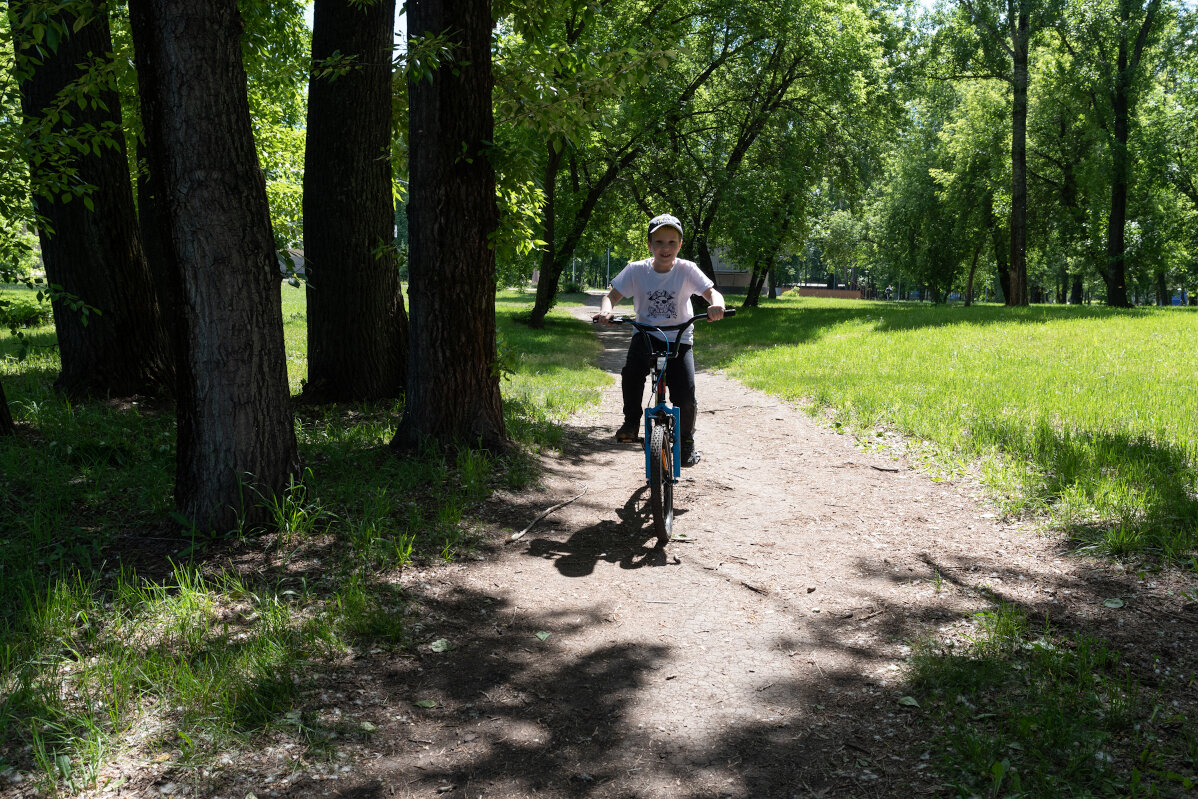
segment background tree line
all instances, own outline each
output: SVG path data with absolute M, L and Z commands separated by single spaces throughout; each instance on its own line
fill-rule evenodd
M 714 277 L 712 250 L 751 272 L 746 305 L 780 278 L 835 273 L 876 286 L 917 287 L 932 297 L 998 295 L 1009 304 L 1094 298 L 1119 306 L 1198 289 L 1198 195 L 1190 146 L 1198 131 L 1198 57 L 1192 35 L 1194 12 L 1173 0 L 956 0 L 930 11 L 841 0 L 678 0 L 640 1 L 411 0 L 405 47 L 394 48 L 394 0 L 315 0 L 310 32 L 301 0 L 230 0 L 198 5 L 178 0 L 14 0 L 3 17 L 0 76 L 0 280 L 29 282 L 35 266 L 43 267 L 63 361 L 57 387 L 71 395 L 169 394 L 178 408 L 177 508 L 197 523 L 224 526 L 285 486 L 297 467 L 279 319 L 280 254 L 302 248 L 308 307 L 308 378 L 301 400 L 323 402 L 405 397 L 396 448 L 425 441 L 505 446 L 494 323 L 494 288 L 541 274 L 527 322 L 541 326 L 574 259 L 640 258 L 645 216 L 668 208 L 687 225 L 686 254 Z M 397 201 L 405 208 L 405 249 L 394 240 Z

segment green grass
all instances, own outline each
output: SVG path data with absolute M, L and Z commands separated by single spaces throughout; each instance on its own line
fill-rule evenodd
M 718 365 L 745 383 L 787 399 L 808 401 L 812 413 L 824 413 L 864 435 L 883 428 L 933 443 L 941 463 L 973 463 L 1009 511 L 1042 513 L 1087 549 L 1113 557 L 1189 558 L 1198 542 L 1198 393 L 1193 387 L 1198 370 L 1198 308 L 1157 308 L 1120 311 L 1094 307 L 1037 306 L 1020 310 L 996 306 L 954 307 L 787 298 L 702 330 L 703 363 Z
M 304 471 L 283 496 L 265 501 L 276 524 L 267 536 L 240 530 L 223 537 L 194 530 L 178 535 L 170 521 L 175 442 L 173 410 L 165 403 L 70 403 L 51 391 L 59 367 L 52 324 L 35 325 L 22 331 L 30 347 L 23 358 L 20 342 L 0 332 L 0 377 L 20 434 L 0 441 L 0 773 L 10 765 L 40 773 L 43 784 L 76 791 L 88 787 L 134 722 L 157 731 L 147 747 L 181 750 L 196 763 L 236 741 L 273 729 L 318 744 L 338 732 L 300 714 L 296 706 L 319 665 L 364 648 L 404 646 L 410 641 L 403 610 L 407 600 L 388 576 L 412 563 L 453 560 L 475 546 L 477 524 L 471 516 L 496 485 L 519 487 L 536 478 L 535 452 L 559 444 L 561 419 L 596 399 L 608 376 L 587 364 L 599 347 L 587 325 L 556 311 L 543 331 L 531 331 L 511 318 L 525 303 L 515 294 L 500 295 L 498 320 L 503 342 L 505 415 L 509 433 L 520 446 L 500 457 L 466 449 L 444 452 L 429 448 L 400 460 L 387 447 L 402 412 L 402 402 L 297 408 L 295 422 Z M 282 285 L 289 382 L 296 394 L 307 376 L 304 291 Z M 242 573 L 206 560 L 227 547 L 264 551 L 273 566 Z M 174 563 L 163 575 L 151 578 L 113 560 L 145 548 Z M 317 569 L 292 570 L 290 563 L 319 562 Z M 4 288 L 0 296 L 24 296 L 27 291 Z
M 927 715 L 937 733 L 929 745 L 939 771 L 960 796 L 1025 797 L 1153 796 L 1170 795 L 1193 787 L 1198 741 L 1191 719 L 1193 708 L 1174 701 L 1181 684 L 1147 688 L 1108 645 L 1087 635 L 1057 636 L 1046 622 L 1037 629 L 1018 607 L 1002 604 L 977 616 L 973 634 L 960 647 L 927 641 L 913 653 L 910 686 L 921 713 Z

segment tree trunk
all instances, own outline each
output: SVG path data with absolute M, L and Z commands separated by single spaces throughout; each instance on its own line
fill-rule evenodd
M 1129 123 L 1126 93 L 1117 90 L 1114 98 L 1114 139 L 1112 151 L 1112 180 L 1110 206 L 1107 231 L 1107 267 L 1105 276 L 1107 287 L 1107 305 L 1115 307 L 1130 307 L 1126 285 L 1125 242 L 1128 178 L 1127 140 Z M 1121 45 L 1118 68 L 1122 73 L 1126 68 L 1126 48 Z
M 1008 260 L 1008 242 L 1004 240 L 1003 232 L 995 219 L 993 212 L 993 196 L 988 194 L 985 200 L 985 211 L 992 242 L 999 285 L 1003 295 L 1004 302 L 1010 304 L 1007 300 L 1011 293 L 1011 273 Z
M 15 434 L 15 426 L 7 401 L 2 384 L 0 384 L 0 436 L 11 435 Z
M 166 333 L 138 232 L 118 95 L 108 88 L 100 91 L 93 102 L 80 103 L 58 97 L 88 73 L 88 61 L 107 59 L 112 50 L 108 20 L 102 8 L 85 21 L 69 13 L 51 18 L 39 13 L 21 25 L 32 4 L 26 0 L 9 5 L 18 69 L 26 75 L 20 86 L 24 117 L 37 125 L 53 113 L 52 137 L 34 134 L 30 170 L 44 266 L 48 282 L 70 297 L 62 297 L 56 292 L 52 302 L 62 369 L 54 387 L 71 396 L 127 396 L 170 388 L 173 378 L 173 366 Z M 44 25 L 60 37 L 55 50 L 33 39 L 33 25 Z M 79 196 L 71 196 L 77 186 L 93 187 Z M 90 148 L 81 155 L 74 145 Z
M 743 307 L 758 307 L 760 294 L 764 281 L 764 275 L 762 272 L 761 259 L 756 259 L 753 264 L 750 271 L 750 280 L 747 288 L 745 297 L 742 303 Z
M 309 86 L 303 202 L 308 339 L 308 378 L 303 399 L 318 402 L 374 400 L 402 395 L 408 355 L 407 322 L 395 248 L 391 158 L 391 63 L 395 0 L 380 0 L 366 5 L 348 0 L 315 0 L 312 45 L 314 67 Z M 336 76 L 320 74 L 322 62 L 337 53 L 354 60 L 348 71 Z
M 1162 270 L 1157 270 L 1155 275 L 1156 283 L 1157 303 L 1161 306 L 1166 306 L 1171 305 L 1171 295 L 1168 289 L 1165 272 Z
M 1029 74 L 1028 61 L 1030 38 L 1027 0 L 1021 0 L 1015 3 L 1017 10 L 1010 19 L 1013 56 L 1012 156 L 1012 200 L 1010 216 L 1010 242 L 1008 290 L 1005 303 L 1009 306 L 1023 306 L 1028 304 L 1026 250 L 1027 229 L 1026 224 L 1027 197 L 1026 178 L 1026 125 L 1027 121 Z
M 411 342 L 405 412 L 392 446 L 410 448 L 428 437 L 444 445 L 480 445 L 494 449 L 504 448 L 506 437 L 496 361 L 495 262 L 489 239 L 498 224 L 495 179 L 488 152 L 493 140 L 491 44 L 492 14 L 489 0 L 409 0 L 407 7 L 409 38 L 446 33 L 451 43 L 450 57 L 433 72 L 431 81 L 414 74 L 409 80 L 410 168 L 410 304 Z
M 1083 292 L 1084 288 L 1082 275 L 1079 273 L 1072 276 L 1072 284 L 1068 302 L 1072 305 L 1080 305 L 1083 301 Z
M 561 274 L 579 244 L 599 200 L 620 174 L 639 157 L 642 151 L 641 145 L 630 145 L 617 160 L 610 161 L 602 176 L 589 188 L 576 213 L 566 235 L 559 239 L 557 222 L 550 220 L 550 215 L 556 213 L 556 206 L 546 206 L 546 229 L 553 231 L 554 238 L 548 241 L 547 254 L 543 259 L 534 305 L 527 324 L 536 329 L 543 327 L 545 316 L 554 304 Z M 552 174 L 556 175 L 558 167 L 554 166 Z M 547 168 L 547 178 L 550 173 Z
M 539 328 L 543 326 L 544 317 L 555 304 L 560 275 L 565 263 L 559 265 L 556 230 L 556 183 L 565 148 L 565 142 L 555 143 L 551 140 L 547 145 L 547 157 L 544 178 L 543 232 L 545 244 L 542 253 L 533 311 L 530 320 L 533 327 Z
M 144 0 L 129 4 L 151 167 L 164 201 L 158 204 L 170 233 L 171 260 L 178 271 L 183 319 L 178 403 L 178 447 L 175 495 L 177 509 L 203 529 L 229 530 L 240 524 L 256 525 L 270 520 L 266 502 L 285 489 L 296 468 L 297 451 L 289 400 L 283 340 L 278 266 L 271 232 L 264 178 L 258 164 L 251 130 L 240 41 L 241 23 L 236 0 Z
M 964 300 L 964 306 L 968 307 L 973 303 L 974 284 L 977 266 L 982 248 L 982 241 L 979 241 L 975 248 L 968 275 L 967 284 Z
M 151 274 L 158 306 L 161 311 L 171 359 L 172 375 L 176 374 L 176 366 L 180 361 L 180 342 L 183 335 L 181 296 L 178 271 L 175 267 L 169 241 L 169 233 L 156 181 L 148 166 L 149 155 L 143 142 L 139 141 L 137 147 L 139 166 L 137 181 L 138 228 L 144 254 Z M 143 130 L 150 126 L 143 118 Z
M 1119 0 L 1118 50 L 1112 95 L 1112 177 L 1110 209 L 1108 219 L 1107 265 L 1105 276 L 1107 287 L 1107 304 L 1116 307 L 1129 307 L 1126 284 L 1126 252 L 1125 235 L 1128 191 L 1130 180 L 1130 159 L 1128 148 L 1135 75 L 1140 66 L 1148 35 L 1152 28 L 1159 5 L 1159 0 L 1151 0 L 1139 27 L 1135 42 L 1129 42 L 1132 0 Z

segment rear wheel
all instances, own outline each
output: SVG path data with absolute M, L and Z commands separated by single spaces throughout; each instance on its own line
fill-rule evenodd
M 666 425 L 658 420 L 651 423 L 649 461 L 650 495 L 655 534 L 658 548 L 664 547 L 670 536 L 673 518 L 673 449 L 666 434 Z

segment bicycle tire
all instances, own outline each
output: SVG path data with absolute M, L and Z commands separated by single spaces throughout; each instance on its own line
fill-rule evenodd
M 651 425 L 649 444 L 650 476 L 650 496 L 655 535 L 657 539 L 657 548 L 663 548 L 670 537 L 673 518 L 673 448 L 666 435 L 666 425 L 655 420 Z

